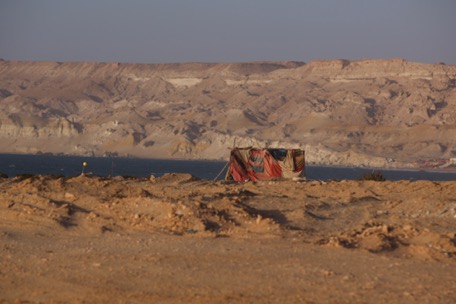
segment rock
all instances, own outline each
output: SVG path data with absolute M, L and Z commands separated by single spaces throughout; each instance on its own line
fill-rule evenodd
M 72 200 L 74 200 L 75 199 L 75 195 L 71 193 L 67 192 L 66 191 L 64 195 L 65 199 Z

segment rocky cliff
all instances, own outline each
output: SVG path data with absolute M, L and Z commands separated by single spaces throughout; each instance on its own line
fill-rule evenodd
M 308 162 L 320 164 L 381 166 L 403 166 L 417 158 L 451 158 L 456 156 L 456 66 L 409 62 L 402 59 L 378 60 L 351 61 L 344 60 L 314 61 L 308 63 L 294 62 L 140 64 L 72 62 L 28 62 L 0 61 L 0 151 L 16 153 L 60 153 L 78 155 L 129 155 L 145 157 L 218 159 L 228 157 L 228 148 L 234 144 L 244 146 L 277 146 L 306 148 Z

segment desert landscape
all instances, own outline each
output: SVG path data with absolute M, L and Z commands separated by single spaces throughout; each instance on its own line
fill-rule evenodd
M 442 63 L 426 64 L 398 59 L 367 59 L 358 61 L 338 60 L 318 60 L 307 62 L 184 63 L 166 64 L 145 64 L 77 62 L 0 61 L 0 153 L 47 153 L 73 155 L 118 156 L 131 156 L 151 158 L 226 159 L 230 156 L 227 149 L 235 144 L 241 146 L 296 148 L 305 149 L 308 164 L 399 168 L 418 167 L 419 161 L 442 160 L 444 165 L 456 164 L 456 66 Z
M 280 180 L 243 183 L 200 180 L 188 174 L 168 174 L 161 177 L 146 179 L 120 177 L 25 175 L 0 179 L 0 303 L 454 303 L 456 299 L 456 183 L 423 181 L 333 181 L 329 182 Z
M 244 183 L 202 180 L 188 174 L 167 174 L 159 177 L 141 178 L 121 176 L 100 177 L 88 173 L 74 176 L 23 174 L 9 177 L 0 174 L 0 303 L 456 303 L 456 182 L 347 180 L 331 181 L 277 179 Z M 335 60 L 300 62 L 133 64 L 124 63 L 0 61 L 0 153 L 11 153 L 182 159 L 228 159 L 231 146 L 297 148 L 305 150 L 306 164 L 388 168 L 436 167 L 447 170 L 456 167 L 456 67 L 442 63 L 425 64 L 398 59 L 368 59 L 359 61 Z

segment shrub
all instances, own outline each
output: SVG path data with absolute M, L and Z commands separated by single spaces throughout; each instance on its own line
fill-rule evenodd
M 373 171 L 369 173 L 365 173 L 361 175 L 360 180 L 365 180 L 380 181 L 384 181 L 386 180 L 382 173 L 378 171 Z

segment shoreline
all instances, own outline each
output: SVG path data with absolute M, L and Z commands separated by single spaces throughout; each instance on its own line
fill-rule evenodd
M 220 180 L 224 178 L 224 174 L 220 174 L 221 171 L 226 172 L 226 161 L 187 160 L 142 158 L 100 157 L 62 156 L 19 154 L 0 154 L 0 171 L 10 177 L 22 174 L 51 174 L 67 176 L 78 176 L 81 172 L 84 162 L 89 163 L 84 172 L 99 176 L 118 176 L 147 177 L 152 175 L 156 177 L 172 173 L 188 173 L 205 180 L 213 180 L 216 176 Z M 435 181 L 456 180 L 456 171 L 423 170 L 412 168 L 401 169 L 395 168 L 374 168 L 347 166 L 321 166 L 313 164 L 307 164 L 305 171 L 307 180 L 320 180 L 324 181 L 335 180 L 354 180 L 361 179 L 363 175 L 372 172 L 380 172 L 388 180 L 430 180 Z
M 206 159 L 184 158 L 154 158 L 131 156 L 90 156 L 67 154 L 62 154 L 44 153 L 38 154 L 16 153 L 7 153 L 1 152 L 0 156 L 4 155 L 15 156 L 17 155 L 22 156 L 33 156 L 56 157 L 66 157 L 101 159 L 120 159 L 129 160 L 133 159 L 144 160 L 171 161 L 181 161 L 212 162 L 228 162 L 228 159 Z M 372 170 L 403 171 L 417 171 L 430 172 L 441 173 L 452 172 L 456 173 L 456 168 L 451 168 L 447 169 L 443 168 L 433 168 L 411 167 L 367 167 L 362 165 L 360 166 L 340 165 L 334 164 L 318 164 L 314 163 L 308 164 L 306 162 L 306 167 L 313 167 L 334 168 L 349 169 Z

